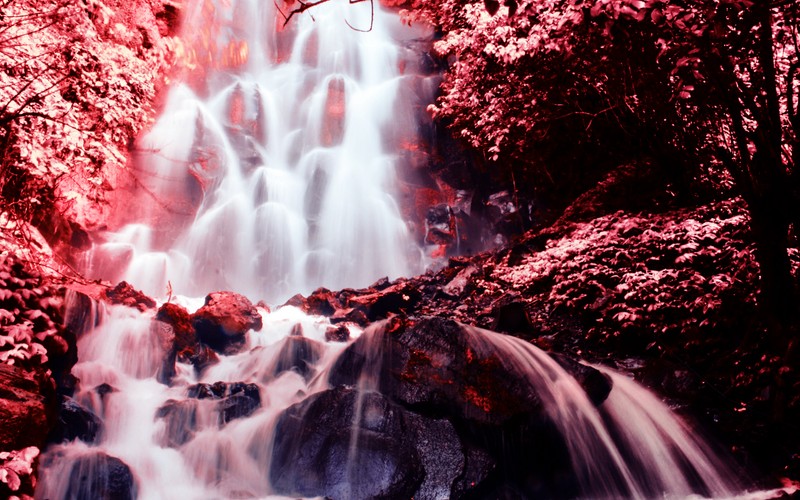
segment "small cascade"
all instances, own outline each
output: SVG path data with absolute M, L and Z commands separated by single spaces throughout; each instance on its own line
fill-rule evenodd
M 91 498 L 135 497 L 143 499 L 272 498 L 456 498 L 466 495 L 490 498 L 507 495 L 525 498 L 747 498 L 740 480 L 694 431 L 653 395 L 627 377 L 606 369 L 587 366 L 565 357 L 552 357 L 522 340 L 436 318 L 394 319 L 352 333 L 356 339 L 348 343 L 325 341 L 325 333 L 331 326 L 326 319 L 307 316 L 289 305 L 271 313 L 261 310 L 264 330 L 248 332 L 246 344 L 237 354 L 219 355 L 219 362 L 199 371 L 179 359 L 170 385 L 157 381 L 168 352 L 157 321 L 130 308 L 110 306 L 103 324 L 78 340 L 82 359 L 73 372 L 82 381 L 74 399 L 104 422 L 95 443 L 76 441 L 51 447 L 43 457 L 37 498 L 69 498 L 68 492 L 83 491 Z M 190 310 L 200 304 L 183 301 Z

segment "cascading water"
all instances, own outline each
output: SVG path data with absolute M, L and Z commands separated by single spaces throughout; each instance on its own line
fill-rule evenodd
M 525 342 L 438 319 L 372 325 L 351 344 L 325 341 L 329 320 L 305 315 L 295 308 L 259 309 L 265 329 L 248 332 L 244 349 L 201 368 L 172 360 L 174 374 L 165 380 L 164 369 L 170 348 L 158 321 L 129 307 L 107 306 L 78 341 L 80 361 L 73 370 L 80 382 L 74 398 L 104 421 L 99 435 L 51 447 L 42 457 L 38 498 L 113 498 L 174 499 L 313 497 L 436 499 L 454 497 L 684 498 L 694 493 L 715 498 L 733 496 L 742 489 L 700 440 L 657 399 L 621 375 L 567 363 L 570 369 Z M 408 275 L 421 269 L 421 257 L 392 195 L 399 130 L 415 127 L 396 98 L 404 80 L 393 34 L 401 31 L 399 19 L 376 8 L 372 32 L 362 34 L 347 27 L 370 25 L 369 5 L 325 4 L 314 8 L 315 23 L 308 15 L 295 17 L 286 32 L 271 29 L 282 21 L 271 1 L 195 2 L 187 17 L 187 29 L 201 33 L 209 69 L 202 85 L 179 84 L 170 91 L 162 117 L 141 143 L 140 168 L 148 197 L 168 201 L 170 210 L 130 207 L 145 220 L 117 231 L 92 253 L 91 267 L 97 276 L 112 280 L 125 279 L 154 296 L 164 296 L 169 289 L 192 297 L 223 288 L 273 302 L 317 287 L 365 286 L 379 277 Z M 180 297 L 172 298 L 193 312 L 203 302 Z
M 209 2 L 197 2 L 187 20 L 188 29 L 214 33 L 216 38 L 203 40 L 225 50 L 207 57 L 223 67 L 208 71 L 204 89 L 194 90 L 182 83 L 170 91 L 163 114 L 150 133 L 141 139 L 139 161 L 148 194 L 179 212 L 194 213 L 194 219 L 176 240 L 165 237 L 158 229 L 178 225 L 163 208 L 152 224 L 132 224 L 109 236 L 110 241 L 93 251 L 93 274 L 107 278 L 120 266 L 127 269 L 121 277 L 153 296 L 165 295 L 168 283 L 177 294 L 198 295 L 214 289 L 234 289 L 249 296 L 275 301 L 322 286 L 334 289 L 368 285 L 380 277 L 408 276 L 422 270 L 422 257 L 393 197 L 398 158 L 391 147 L 403 130 L 414 130 L 413 115 L 396 96 L 407 80 L 399 71 L 402 61 L 392 33 L 402 29 L 398 18 L 376 10 L 372 21 L 370 5 L 322 5 L 314 11 L 316 22 L 308 16 L 297 16 L 283 33 L 272 29 L 283 21 L 272 2 L 238 0 L 225 10 L 223 1 L 209 14 Z M 367 34 L 350 29 L 345 21 L 354 26 L 374 26 Z

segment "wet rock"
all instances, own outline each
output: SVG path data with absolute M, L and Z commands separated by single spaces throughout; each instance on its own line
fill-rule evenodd
M 122 281 L 113 288 L 105 290 L 104 296 L 110 303 L 128 306 L 143 311 L 155 308 L 156 304 L 155 300 L 149 297 L 126 282 Z
M 174 336 L 173 342 L 177 351 L 193 346 L 198 342 L 196 331 L 193 325 L 190 313 L 183 307 L 179 305 L 170 303 L 164 303 L 158 310 L 155 316 L 155 320 L 171 325 Z
M 340 77 L 330 79 L 328 86 L 320 138 L 320 142 L 325 146 L 334 146 L 341 143 L 344 135 L 344 130 L 346 105 L 346 100 L 345 81 Z
M 201 342 L 207 345 L 216 351 L 225 354 L 232 354 L 238 352 L 244 347 L 246 340 L 246 333 L 250 330 L 260 330 L 263 326 L 261 317 L 255 306 L 244 296 L 233 292 L 215 292 L 208 295 L 203 306 L 191 316 L 193 325 Z
M 348 306 L 359 309 L 363 312 L 370 321 L 386 318 L 393 314 L 399 314 L 410 311 L 414 308 L 421 298 L 422 295 L 415 285 L 409 282 L 399 282 L 395 284 L 373 293 L 351 296 L 348 300 Z
M 348 328 L 344 325 L 340 325 L 336 327 L 330 327 L 326 330 L 325 335 L 325 340 L 329 342 L 345 342 L 349 341 L 350 337 L 350 333 Z
M 428 209 L 426 216 L 426 232 L 424 241 L 428 244 L 443 245 L 448 245 L 454 242 L 456 238 L 455 218 L 449 205 L 445 204 L 440 204 Z
M 451 489 L 456 479 L 463 475 L 465 468 L 465 458 L 460 440 L 451 422 L 445 419 L 428 419 L 407 411 L 405 415 L 414 436 L 415 447 L 425 472 L 423 480 L 413 498 L 417 500 L 435 500 L 452 497 Z M 469 482 L 476 482 L 483 478 L 472 476 Z
M 288 305 L 296 307 L 308 314 L 326 316 L 331 316 L 342 307 L 342 306 L 335 294 L 326 288 L 319 288 L 306 297 L 298 294 L 290 298 L 284 305 Z
M 249 416 L 261 406 L 261 396 L 257 384 L 239 382 L 233 383 L 217 382 L 213 384 L 196 384 L 188 388 L 188 396 L 197 399 L 208 399 L 219 400 L 216 406 L 216 410 L 219 414 L 219 424 L 223 425 L 235 419 Z
M 433 413 L 450 415 L 480 424 L 499 424 L 521 416 L 536 416 L 540 414 L 542 403 L 522 363 L 514 357 L 514 347 L 504 345 L 512 340 L 499 334 L 489 338 L 485 332 L 471 329 L 451 320 L 433 317 L 416 319 L 395 317 L 388 321 L 383 328 L 376 328 L 372 334 L 366 332 L 345 350 L 332 368 L 330 378 L 331 385 L 355 385 L 364 370 L 381 369 L 377 375 L 380 391 L 403 405 Z M 611 388 L 610 379 L 595 369 L 581 364 L 564 355 L 556 359 L 584 388 L 592 401 L 598 404 L 606 398 Z
M 353 323 L 361 326 L 365 326 L 370 323 L 370 321 L 366 314 L 361 308 L 350 307 L 337 310 L 330 318 L 331 323 L 337 324 L 338 323 Z
M 360 394 L 353 389 L 341 387 L 313 395 L 284 411 L 278 418 L 269 474 L 271 483 L 276 492 L 283 495 L 318 496 L 334 499 L 369 498 L 411 498 L 422 481 L 424 473 L 419 455 L 415 447 L 405 411 L 378 393 L 371 392 Z M 361 409 L 361 418 L 356 419 L 356 407 Z M 355 452 L 351 454 L 351 445 L 356 442 Z
M 583 388 L 590 400 L 595 406 L 599 406 L 608 397 L 613 386 L 611 379 L 606 375 L 596 369 L 583 364 L 572 358 L 564 354 L 558 353 L 550 353 L 550 356 L 563 368 L 571 375 L 575 378 L 579 385 Z
M 99 439 L 102 428 L 102 420 L 95 413 L 79 404 L 70 397 L 62 397 L 57 420 L 54 428 L 49 437 L 49 441 L 57 443 L 78 439 L 90 444 L 96 443 Z
M 56 409 L 56 405 L 53 391 L 38 380 L 36 375 L 12 365 L 0 363 L 0 450 L 20 450 L 29 446 L 42 447 L 54 421 Z
M 198 403 L 194 400 L 169 400 L 156 411 L 156 419 L 163 419 L 165 423 L 165 429 L 161 441 L 164 446 L 175 447 L 179 447 L 193 438 L 197 428 L 197 411 Z
M 419 409 L 431 414 L 443 414 L 481 423 L 501 423 L 521 414 L 538 414 L 541 410 L 541 401 L 528 382 L 509 368 L 505 361 L 507 354 L 492 347 L 456 322 L 440 318 L 406 319 L 397 317 L 390 320 L 383 330 L 377 329 L 375 335 L 363 335 L 344 351 L 333 367 L 330 376 L 331 384 L 355 385 L 362 371 L 374 369 L 371 365 L 382 367 L 378 376 L 380 391 L 408 408 Z M 376 355 L 376 348 L 370 342 L 381 343 Z
M 187 390 L 188 400 L 170 400 L 157 410 L 156 418 L 164 420 L 165 426 L 161 441 L 164 446 L 179 447 L 192 439 L 198 430 L 209 427 L 221 427 L 234 420 L 252 415 L 261 405 L 261 395 L 257 385 L 240 382 L 233 383 L 217 382 L 213 384 L 202 383 L 189 386 Z
M 137 496 L 137 482 L 130 468 L 121 460 L 101 452 L 96 452 L 79 457 L 74 463 L 71 469 L 68 488 L 65 497 L 71 499 L 114 500 L 134 500 Z
M 276 364 L 272 374 L 276 376 L 286 371 L 292 370 L 298 373 L 307 379 L 312 375 L 314 366 L 319 359 L 322 353 L 322 346 L 317 342 L 305 337 L 291 336 L 286 338 L 283 342 L 277 357 Z
M 236 393 L 222 400 L 218 403 L 217 410 L 219 413 L 220 423 L 224 425 L 236 419 L 248 417 L 256 411 L 261 405 L 260 395 L 256 392 L 254 396 L 244 393 Z

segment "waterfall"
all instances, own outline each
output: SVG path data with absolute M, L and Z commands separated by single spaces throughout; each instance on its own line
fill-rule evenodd
M 175 355 L 176 333 L 149 314 L 113 304 L 102 308 L 78 340 L 79 362 L 72 371 L 80 381 L 73 399 L 103 425 L 98 433 L 52 446 L 42 455 L 36 498 L 104 498 L 179 499 L 332 497 L 336 499 L 385 498 L 635 498 L 736 497 L 745 489 L 725 463 L 657 398 L 621 374 L 553 358 L 523 341 L 439 319 L 393 319 L 365 329 L 349 326 L 350 343 L 328 341 L 330 320 L 306 315 L 293 307 L 257 308 L 265 328 L 248 332 L 238 352 L 208 354 L 213 362 L 199 365 Z M 122 208 L 132 215 L 128 224 L 110 233 L 89 257 L 90 273 L 109 280 L 126 280 L 148 293 L 195 312 L 204 302 L 193 298 L 224 289 L 274 303 L 321 286 L 335 289 L 368 285 L 381 277 L 409 276 L 424 269 L 423 258 L 397 203 L 398 144 L 416 125 L 408 103 L 398 98 L 410 78 L 397 41 L 417 35 L 392 15 L 372 5 L 330 1 L 294 18 L 285 28 L 273 2 L 258 0 L 197 0 L 187 9 L 184 35 L 195 65 L 193 76 L 171 87 L 158 122 L 138 143 L 137 166 L 142 195 Z M 367 34 L 350 28 L 373 26 Z
M 398 92 L 416 77 L 400 72 L 405 65 L 396 36 L 412 37 L 419 33 L 401 25 L 398 17 L 376 8 L 373 21 L 370 4 L 351 5 L 336 1 L 313 8 L 313 15 L 295 16 L 282 32 L 273 28 L 284 23 L 273 2 L 238 0 L 234 2 L 194 2 L 187 15 L 187 37 L 199 62 L 208 66 L 202 84 L 179 83 L 170 90 L 163 113 L 151 131 L 139 140 L 137 160 L 139 181 L 147 187 L 140 203 L 156 211 L 140 210 L 142 219 L 108 235 L 107 242 L 93 250 L 90 274 L 107 279 L 125 280 L 153 296 L 165 296 L 169 287 L 176 293 L 197 296 L 216 289 L 236 290 L 254 298 L 276 301 L 323 286 L 332 289 L 367 286 L 384 275 L 393 278 L 419 273 L 423 268 L 422 255 L 396 203 L 397 139 L 417 127 L 407 102 L 397 100 Z M 374 27 L 367 34 L 347 27 L 352 26 Z

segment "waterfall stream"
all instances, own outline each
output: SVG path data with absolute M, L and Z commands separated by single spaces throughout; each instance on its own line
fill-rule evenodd
M 326 342 L 329 320 L 304 314 L 294 307 L 258 308 L 265 328 L 248 332 L 244 348 L 201 370 L 179 361 L 170 382 L 159 381 L 168 351 L 150 314 L 121 306 L 103 306 L 78 342 L 80 360 L 73 372 L 80 382 L 73 398 L 103 420 L 103 428 L 92 444 L 78 440 L 49 447 L 42 459 L 37 498 L 119 498 L 120 490 L 142 499 L 288 498 L 324 496 L 340 499 L 370 497 L 436 499 L 470 493 L 469 498 L 519 498 L 534 490 L 544 497 L 635 498 L 735 497 L 744 486 L 664 404 L 629 379 L 604 369 L 595 375 L 612 386 L 610 394 L 593 401 L 576 378 L 545 353 L 520 340 L 448 323 L 461 354 L 411 348 L 405 370 L 427 369 L 413 356 L 422 356 L 439 381 L 453 375 L 461 365 L 505 380 L 533 402 L 507 422 L 496 423 L 492 408 L 508 405 L 474 384 L 449 394 L 450 381 L 430 400 L 397 403 L 428 390 L 417 386 L 390 397 L 394 384 L 420 383 L 410 374 L 391 384 L 381 369 L 398 352 L 383 323 L 349 331 L 355 342 Z M 397 203 L 398 143 L 417 126 L 408 103 L 398 97 L 415 77 L 399 43 L 420 35 L 375 4 L 374 21 L 369 3 L 329 2 L 293 19 L 285 29 L 273 3 L 260 0 L 197 0 L 187 8 L 185 28 L 195 62 L 206 65 L 202 79 L 176 83 L 169 92 L 160 119 L 139 144 L 137 162 L 144 194 L 125 209 L 135 217 L 94 249 L 88 263 L 91 274 L 111 281 L 126 280 L 148 294 L 197 310 L 207 292 L 229 289 L 272 305 L 322 286 L 332 289 L 365 286 L 382 277 L 410 276 L 425 269 L 424 257 Z M 528 458 L 549 473 L 527 473 L 523 464 L 503 463 L 528 454 L 513 444 L 515 431 L 542 428 L 556 454 Z M 347 359 L 363 345 L 361 375 L 372 372 L 371 379 L 347 379 Z M 483 432 L 510 442 L 495 446 Z M 325 442 L 319 456 L 305 447 Z M 319 404 L 331 411 L 312 419 Z M 287 429 L 300 425 L 298 442 Z M 374 25 L 367 34 L 350 28 Z
M 272 2 L 238 0 L 226 7 L 226 3 L 196 2 L 187 15 L 187 39 L 201 38 L 194 50 L 209 67 L 201 85 L 177 84 L 169 93 L 162 116 L 138 146 L 139 178 L 147 187 L 143 203 L 160 209 L 158 201 L 191 214 L 192 220 L 180 221 L 164 209 L 147 224 L 135 222 L 108 236 L 109 241 L 94 251 L 91 273 L 104 278 L 119 277 L 154 296 L 164 296 L 169 285 L 176 294 L 199 295 L 223 288 L 273 302 L 323 286 L 333 289 L 367 286 L 381 277 L 409 276 L 423 270 L 422 256 L 395 201 L 398 137 L 416 127 L 409 103 L 397 100 L 398 92 L 417 77 L 399 70 L 414 63 L 402 59 L 397 37 L 413 38 L 419 32 L 402 26 L 398 17 L 376 9 L 372 22 L 369 2 L 352 6 L 340 1 L 314 8 L 312 16 L 296 16 L 282 32 L 274 28 L 284 23 Z M 350 26 L 374 26 L 369 33 L 352 30 Z M 163 232 L 178 227 L 178 237 Z M 218 54 L 205 46 L 218 47 Z

